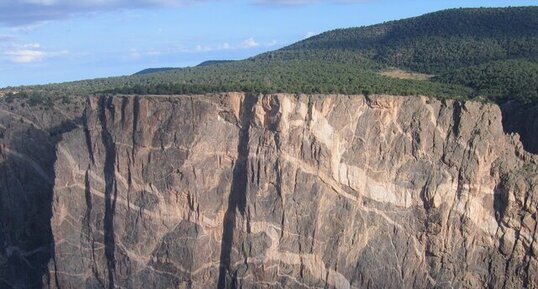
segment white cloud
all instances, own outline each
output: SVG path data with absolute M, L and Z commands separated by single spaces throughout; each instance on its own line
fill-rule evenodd
M 258 47 L 264 46 L 265 47 L 269 47 L 277 45 L 278 41 L 274 40 L 267 42 L 262 43 L 258 42 L 255 38 L 251 37 L 242 41 L 232 44 L 229 42 L 224 42 L 216 44 L 210 45 L 198 44 L 189 48 L 183 45 L 179 45 L 177 50 L 176 48 L 174 52 L 195 53 L 199 53 L 215 51 L 228 50 L 248 49 Z
M 272 40 L 267 42 L 258 42 L 255 38 L 251 37 L 242 41 L 232 42 L 227 41 L 219 43 L 207 44 L 202 43 L 189 45 L 178 44 L 171 47 L 159 50 L 142 50 L 135 48 L 118 52 L 119 57 L 125 61 L 137 61 L 149 57 L 156 57 L 169 55 L 173 55 L 179 53 L 204 53 L 228 50 L 227 51 L 241 50 L 258 47 L 271 47 L 280 43 L 276 40 Z
M 210 46 L 204 45 L 197 45 L 195 49 L 196 52 L 208 52 L 213 50 L 214 49 Z
M 133 9 L 163 7 L 180 7 L 205 2 L 215 2 L 223 0 L 0 0 L 0 24 L 11 26 L 22 26 L 38 24 L 45 21 L 68 17 L 69 16 L 122 9 Z M 325 3 L 348 4 L 364 2 L 373 0 L 246 0 L 247 3 L 259 5 L 274 6 L 296 6 L 313 4 L 318 3 Z
M 153 7 L 177 7 L 185 5 L 193 4 L 201 0 L 75 0 L 14 0 L 4 1 L 0 0 L 0 24 L 4 24 L 10 26 L 20 26 L 33 25 L 44 21 L 67 17 L 74 15 L 95 12 L 116 10 L 120 9 L 144 8 Z
M 218 47 L 219 49 L 224 50 L 231 49 L 231 45 L 227 42 L 225 42 L 221 44 Z
M 252 48 L 256 47 L 260 45 L 254 38 L 250 37 L 242 42 L 242 47 L 245 48 Z
M 15 36 L 9 35 L 0 35 L 0 44 L 3 44 L 12 42 L 16 40 L 17 38 Z
M 24 44 L 20 46 L 24 48 L 35 49 L 39 48 L 42 46 L 38 43 L 31 43 L 29 44 Z
M 45 25 L 45 22 L 38 22 L 40 23 L 35 23 L 27 24 L 27 23 L 23 26 L 18 26 L 10 27 L 11 34 L 12 33 L 16 34 L 27 33 L 32 32 L 37 30 Z M 2 22 L 1 15 L 2 12 L 0 12 L 0 26 Z
M 40 5 L 46 6 L 50 6 L 58 3 L 58 1 L 56 0 L 21 0 L 20 2 L 24 3 Z
M 39 62 L 49 58 L 65 55 L 69 53 L 67 50 L 58 50 L 58 51 L 43 49 L 39 43 L 31 43 L 29 44 L 15 44 L 9 45 L 4 48 L 3 58 L 9 61 L 14 63 L 25 64 Z
M 7 51 L 5 54 L 8 58 L 11 61 L 15 63 L 30 63 L 43 60 L 46 56 L 46 53 L 42 51 L 38 50 L 23 49 L 21 50 Z

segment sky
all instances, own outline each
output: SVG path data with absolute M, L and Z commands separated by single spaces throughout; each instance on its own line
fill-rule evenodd
M 206 60 L 230 60 L 243 59 L 267 51 L 277 49 L 314 35 L 331 29 L 369 25 L 391 20 L 401 19 L 448 8 L 469 7 L 496 7 L 537 5 L 537 0 L 515 1 L 501 0 L 272 0 L 13 0 L 0 0 L 0 87 L 47 83 L 132 74 L 145 68 L 194 66 Z

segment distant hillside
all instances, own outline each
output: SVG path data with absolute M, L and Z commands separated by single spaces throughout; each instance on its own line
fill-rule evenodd
M 177 70 L 182 68 L 176 67 L 163 67 L 161 68 L 148 68 L 135 73 L 132 75 L 142 75 L 147 74 L 164 72 L 172 70 Z M 200 66 L 198 67 L 205 66 L 214 65 L 226 63 L 233 62 L 233 60 L 209 60 L 201 63 L 196 66 Z
M 233 60 L 208 60 L 210 61 L 205 61 L 197 65 L 198 66 L 205 66 L 221 64 L 233 62 Z
M 512 8 L 453 9 L 427 14 L 422 16 L 365 27 L 333 30 L 299 42 L 283 49 L 281 52 L 296 51 L 322 51 L 345 50 L 363 54 L 375 60 L 390 66 L 401 67 L 422 72 L 437 73 L 451 69 L 483 63 L 487 61 L 517 58 L 526 58 L 538 60 L 538 7 L 518 7 Z
M 171 67 L 165 67 L 163 68 L 151 68 L 145 69 L 133 74 L 134 75 L 141 75 L 153 73 L 169 71 L 170 70 L 179 69 L 176 67 L 177 68 Z
M 25 97 L 37 102 L 60 96 L 65 100 L 71 95 L 83 95 L 99 93 L 166 94 L 216 92 L 226 91 L 366 94 L 425 95 L 443 98 L 473 98 L 480 95 L 489 100 L 499 102 L 515 99 L 525 103 L 538 101 L 535 72 L 538 61 L 538 7 L 516 7 L 512 8 L 493 8 L 453 9 L 432 13 L 417 17 L 364 27 L 333 30 L 304 40 L 284 48 L 239 61 L 207 61 L 195 67 L 177 69 L 169 68 L 148 69 L 131 76 L 107 78 L 42 86 L 23 87 L 15 89 L 22 92 L 17 97 Z M 427 78 L 396 79 L 384 72 L 393 70 L 409 75 L 429 74 Z M 10 94 L 5 99 L 12 99 L 16 95 Z
M 538 63 L 521 60 L 505 60 L 503 61 L 495 61 L 480 65 L 468 67 L 449 72 L 437 77 L 435 80 L 446 83 L 456 83 L 471 88 L 475 90 L 475 95 L 483 95 L 501 102 L 511 99 L 516 99 L 522 102 L 531 102 L 538 99 Z

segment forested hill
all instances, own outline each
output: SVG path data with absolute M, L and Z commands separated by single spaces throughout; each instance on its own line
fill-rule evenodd
M 296 43 L 278 52 L 287 53 L 298 51 L 320 54 L 326 51 L 345 50 L 364 55 L 384 64 L 423 72 L 434 73 L 445 72 L 450 69 L 479 64 L 489 61 L 516 58 L 529 58 L 538 61 L 538 7 L 519 7 L 515 8 L 497 8 L 453 9 L 436 12 L 417 17 L 364 27 L 333 30 Z
M 141 75 L 153 73 L 163 72 L 171 70 L 177 69 L 179 68 L 171 67 L 163 67 L 161 68 L 148 68 L 135 73 L 135 74 L 132 75 Z
M 534 77 L 538 61 L 538 7 L 454 9 L 436 12 L 417 17 L 364 27 L 333 30 L 304 40 L 284 48 L 239 61 L 210 61 L 196 67 L 176 69 L 159 69 L 147 70 L 135 75 L 38 86 L 19 87 L 8 89 L 19 93 L 9 93 L 4 99 L 9 101 L 15 97 L 27 98 L 33 103 L 45 102 L 52 103 L 55 98 L 61 97 L 68 102 L 71 95 L 85 95 L 99 93 L 158 94 L 176 94 L 233 91 L 257 92 L 328 93 L 360 94 L 381 93 L 400 95 L 421 95 L 465 99 L 479 97 L 498 102 L 503 102 L 515 99 L 525 103 L 538 101 L 538 78 Z M 421 77 L 405 77 L 415 73 L 422 73 Z M 390 73 L 392 70 L 404 73 Z

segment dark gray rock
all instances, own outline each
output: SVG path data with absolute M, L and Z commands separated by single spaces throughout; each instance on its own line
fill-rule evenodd
M 461 288 L 538 288 L 538 244 L 537 215 L 538 193 L 537 157 L 525 150 L 517 135 L 503 132 L 501 109 L 495 105 L 470 102 L 440 101 L 423 97 L 359 96 L 256 95 L 233 93 L 210 95 L 176 96 L 103 96 L 89 99 L 84 113 L 74 112 L 33 131 L 29 123 L 17 123 L 17 116 L 1 111 L 3 143 L 0 240 L 4 242 L 0 260 L 0 288 Z M 16 155 L 32 161 L 12 160 Z M 31 254 L 40 247 L 42 254 Z

